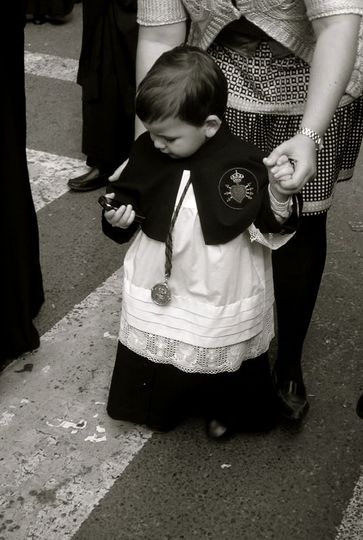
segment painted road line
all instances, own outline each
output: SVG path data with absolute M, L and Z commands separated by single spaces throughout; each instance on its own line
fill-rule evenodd
M 37 212 L 42 208 L 68 191 L 67 182 L 71 177 L 75 177 L 89 170 L 84 161 L 30 149 L 27 149 L 27 156 L 29 173 L 33 198 L 36 210 Z
M 123 471 L 152 435 L 150 430 L 124 422 L 113 421 L 106 415 L 105 406 L 115 356 L 119 321 L 121 271 L 118 271 L 42 337 L 40 349 L 16 360 L 3 371 L 0 380 L 0 429 L 2 458 L 0 472 L 1 481 L 0 496 L 0 536 L 9 540 L 63 540 L 70 539 L 95 506 L 100 501 Z
M 76 82 L 78 67 L 78 60 L 67 58 L 63 58 L 56 56 L 46 54 L 36 53 L 25 51 L 24 53 L 25 67 L 25 73 L 40 76 L 67 81 Z
M 352 498 L 344 513 L 342 522 L 338 530 L 338 533 L 335 540 L 363 540 L 363 473 L 359 479 L 355 487 Z

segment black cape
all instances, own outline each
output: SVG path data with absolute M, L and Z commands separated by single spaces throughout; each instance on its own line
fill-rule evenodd
M 126 204 L 132 204 L 135 210 L 144 215 L 146 219 L 141 226 L 146 235 L 158 241 L 165 242 L 169 228 L 179 186 L 183 171 L 189 169 L 205 243 L 209 245 L 225 244 L 243 232 L 253 223 L 263 232 L 281 233 L 295 230 L 297 223 L 297 201 L 294 197 L 294 213 L 282 226 L 275 218 L 270 205 L 267 170 L 262 161 L 264 154 L 253 144 L 241 140 L 230 132 L 226 125 L 222 124 L 216 135 L 208 141 L 194 154 L 188 158 L 174 159 L 156 149 L 148 132 L 141 135 L 134 144 L 129 161 L 120 178 L 109 186 L 106 191 L 116 193 L 116 199 Z M 135 222 L 126 230 L 112 227 L 103 218 L 103 229 L 106 235 L 118 242 L 124 242 L 131 238 L 138 226 Z

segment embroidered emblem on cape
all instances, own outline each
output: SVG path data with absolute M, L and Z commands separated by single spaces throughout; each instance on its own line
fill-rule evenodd
M 244 168 L 236 167 L 237 168 L 230 169 L 224 173 L 219 182 L 219 193 L 224 203 L 231 208 L 239 210 L 243 208 L 258 192 L 258 183 L 254 174 L 249 170 Z

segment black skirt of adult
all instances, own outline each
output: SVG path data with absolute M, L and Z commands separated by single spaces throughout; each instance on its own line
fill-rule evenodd
M 26 157 L 26 121 L 24 71 L 24 42 L 25 2 L 5 2 L 2 7 L 5 12 L 5 19 L 11 26 L 11 33 L 0 33 L 0 47 L 1 63 L 4 75 L 0 89 L 0 174 L 1 190 L 0 205 L 2 248 L 1 259 L 2 278 L 0 282 L 1 291 L 0 296 L 1 316 L 0 331 L 0 367 L 9 361 L 23 353 L 37 348 L 39 344 L 39 336 L 33 322 L 44 300 L 42 277 L 39 259 L 39 241 L 37 219 L 31 192 Z

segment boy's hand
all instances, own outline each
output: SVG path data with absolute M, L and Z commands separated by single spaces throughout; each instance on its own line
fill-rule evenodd
M 114 227 L 118 227 L 124 229 L 128 228 L 133 222 L 135 218 L 135 213 L 133 209 L 132 205 L 128 204 L 129 205 L 124 205 L 120 206 L 117 210 L 113 210 L 105 211 L 104 214 L 105 218 L 108 222 L 108 223 Z M 107 194 L 107 198 L 111 199 L 115 199 L 115 193 Z
M 294 173 L 294 168 L 293 164 L 286 155 L 281 155 L 278 159 L 274 166 L 269 166 L 265 157 L 263 161 L 268 170 L 269 181 L 270 183 L 270 188 L 273 194 L 278 201 L 283 202 L 287 201 L 289 197 L 286 193 L 284 189 L 280 187 L 280 181 L 290 181 Z

